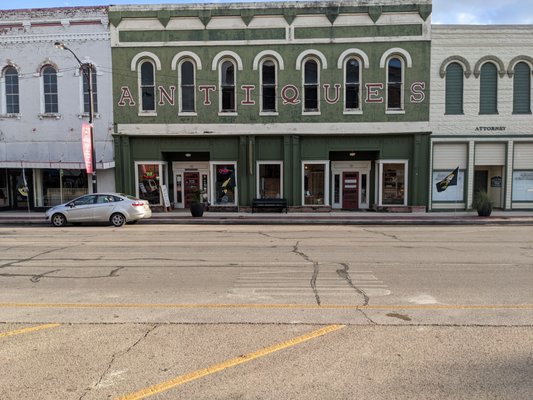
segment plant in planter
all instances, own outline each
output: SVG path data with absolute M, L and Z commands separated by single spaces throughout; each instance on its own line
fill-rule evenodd
M 489 195 L 486 191 L 477 191 L 474 196 L 474 200 L 472 204 L 472 207 L 477 210 L 479 216 L 489 217 L 491 214 L 493 206 L 493 203 Z
M 193 192 L 193 196 L 191 200 L 190 210 L 193 217 L 202 217 L 205 209 L 205 205 L 203 201 L 203 195 L 205 193 L 201 190 L 197 190 Z

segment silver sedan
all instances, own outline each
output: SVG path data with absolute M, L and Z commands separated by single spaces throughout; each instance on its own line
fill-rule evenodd
M 45 218 L 50 221 L 52 225 L 57 227 L 64 226 L 67 222 L 77 224 L 87 222 L 108 222 L 117 227 L 119 227 L 127 223 L 134 223 L 144 218 L 150 218 L 152 214 L 148 201 L 142 200 L 132 196 L 116 193 L 99 193 L 85 195 L 63 204 L 55 206 L 46 211 Z

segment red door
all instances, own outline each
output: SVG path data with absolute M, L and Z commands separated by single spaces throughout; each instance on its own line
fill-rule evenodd
M 358 200 L 359 180 L 359 172 L 343 172 L 342 179 L 342 208 L 352 210 L 359 208 Z
M 192 201 L 194 195 L 196 191 L 200 189 L 200 177 L 199 172 L 184 172 L 184 207 L 187 208 L 189 207 Z

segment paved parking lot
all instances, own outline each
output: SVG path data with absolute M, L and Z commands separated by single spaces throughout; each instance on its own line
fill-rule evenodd
M 530 399 L 533 395 L 530 379 L 533 369 L 532 235 L 529 227 L 358 227 L 304 226 L 282 227 L 159 226 L 142 224 L 118 229 L 110 227 L 70 227 L 62 229 L 43 227 L 0 228 L 0 369 L 9 372 L 0 379 L 1 399 L 362 399 Z

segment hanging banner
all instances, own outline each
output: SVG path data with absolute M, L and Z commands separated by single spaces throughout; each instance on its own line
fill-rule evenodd
M 91 124 L 87 123 L 82 123 L 82 145 L 83 155 L 85 163 L 87 173 L 91 174 L 93 173 L 92 158 L 92 152 L 91 129 Z

